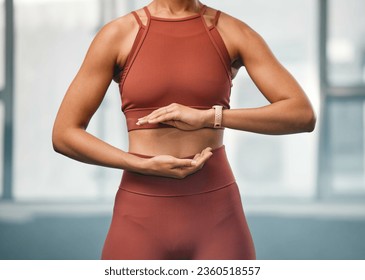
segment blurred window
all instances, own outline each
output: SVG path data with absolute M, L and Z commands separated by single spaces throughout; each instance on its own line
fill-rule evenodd
M 324 83 L 324 97 L 323 131 L 320 149 L 322 160 L 320 175 L 321 187 L 325 196 L 344 197 L 348 196 L 357 198 L 365 196 L 365 150 L 364 146 L 365 120 L 365 21 L 364 13 L 365 0 L 351 0 L 347 1 L 337 0 L 328 0 L 328 13 L 327 44 L 321 47 L 327 51 L 326 67 L 328 83 Z
M 0 0 L 0 91 L 4 89 L 5 83 L 5 0 Z
M 5 84 L 5 0 L 0 0 L 0 95 L 2 95 L 4 90 Z M 3 194 L 3 157 L 3 148 L 4 132 L 5 116 L 4 103 L 1 96 L 0 97 L 0 146 L 0 159 L 1 157 L 0 166 L 0 198 Z
M 329 0 L 329 12 L 328 16 L 329 28 L 327 51 L 328 67 L 328 77 L 331 85 L 344 86 L 365 85 L 365 19 L 364 15 L 365 7 L 365 0 Z
M 365 101 L 357 99 L 329 99 L 328 106 L 328 115 L 329 119 L 328 123 L 329 153 L 327 156 L 327 169 L 330 176 L 329 183 L 332 195 L 365 195 L 365 180 L 364 173 L 365 169 L 364 160 L 364 111 Z

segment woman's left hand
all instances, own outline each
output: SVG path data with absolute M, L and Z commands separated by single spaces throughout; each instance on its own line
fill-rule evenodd
M 206 127 L 213 127 L 214 115 L 214 109 L 202 110 L 196 109 L 186 106 L 179 104 L 173 103 L 167 106 L 162 107 L 154 111 L 148 115 L 139 119 L 138 120 L 137 125 L 143 126 L 145 124 L 152 124 L 161 123 L 170 125 L 177 128 L 181 130 L 195 130 Z

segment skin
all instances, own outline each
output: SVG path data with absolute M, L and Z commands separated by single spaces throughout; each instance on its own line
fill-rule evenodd
M 124 65 L 133 43 L 139 27 L 134 17 L 130 13 L 104 26 L 96 36 L 91 45 L 80 69 L 67 91 L 56 118 L 52 138 L 55 151 L 77 160 L 87 163 L 132 171 L 148 175 L 162 176 L 182 179 L 202 168 L 204 164 L 212 156 L 212 150 L 223 145 L 223 129 L 212 129 L 214 121 L 214 109 L 198 110 L 175 103 L 158 109 L 138 120 L 138 125 L 160 122 L 172 125 L 176 128 L 142 129 L 129 132 L 129 152 L 154 156 L 148 159 L 141 158 L 112 146 L 97 138 L 86 131 L 89 121 L 99 106 L 112 80 L 115 67 Z M 236 74 L 243 65 L 258 88 L 271 104 L 257 108 L 223 110 L 222 127 L 264 134 L 287 134 L 313 131 L 316 120 L 312 107 L 303 89 L 284 67 L 278 62 L 261 36 L 244 23 L 222 12 L 217 26 L 232 60 L 232 73 Z M 193 0 L 154 0 L 148 6 L 152 15 L 167 18 L 180 18 L 196 14 L 200 10 L 201 2 Z M 204 17 L 209 26 L 212 22 L 216 12 L 212 9 L 208 9 Z M 147 19 L 143 10 L 137 10 L 142 22 L 146 23 Z M 194 155 L 192 159 L 183 158 Z

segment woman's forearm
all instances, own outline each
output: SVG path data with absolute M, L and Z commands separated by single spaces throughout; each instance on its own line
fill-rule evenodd
M 314 130 L 316 119 L 314 112 L 310 105 L 303 106 L 302 100 L 285 99 L 269 105 L 257 108 L 237 109 L 223 110 L 222 126 L 228 128 L 246 131 L 263 134 L 275 135 L 290 134 L 304 132 L 310 132 Z
M 97 138 L 81 128 L 69 128 L 62 131 L 54 131 L 52 139 L 54 150 L 57 152 L 74 159 L 85 163 L 120 169 L 135 171 L 139 171 L 135 169 L 140 165 L 139 162 L 141 159 L 133 155 L 123 151 Z
M 211 148 L 204 149 L 201 153 L 197 153 L 193 159 L 177 158 L 166 155 L 157 156 L 145 159 L 123 151 L 105 142 L 90 134 L 81 128 L 69 128 L 61 132 L 55 129 L 53 133 L 53 144 L 55 151 L 82 162 L 108 167 L 121 169 L 147 175 L 153 175 L 181 179 L 200 170 L 205 163 L 212 155 Z

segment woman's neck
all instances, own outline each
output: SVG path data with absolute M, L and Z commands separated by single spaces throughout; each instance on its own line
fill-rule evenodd
M 201 5 L 199 1 L 197 0 L 155 0 L 150 4 L 152 8 L 152 9 L 156 11 L 156 12 L 163 11 L 163 13 L 167 13 L 171 15 L 175 15 L 176 16 L 185 14 L 188 12 L 195 13 L 199 11 Z

